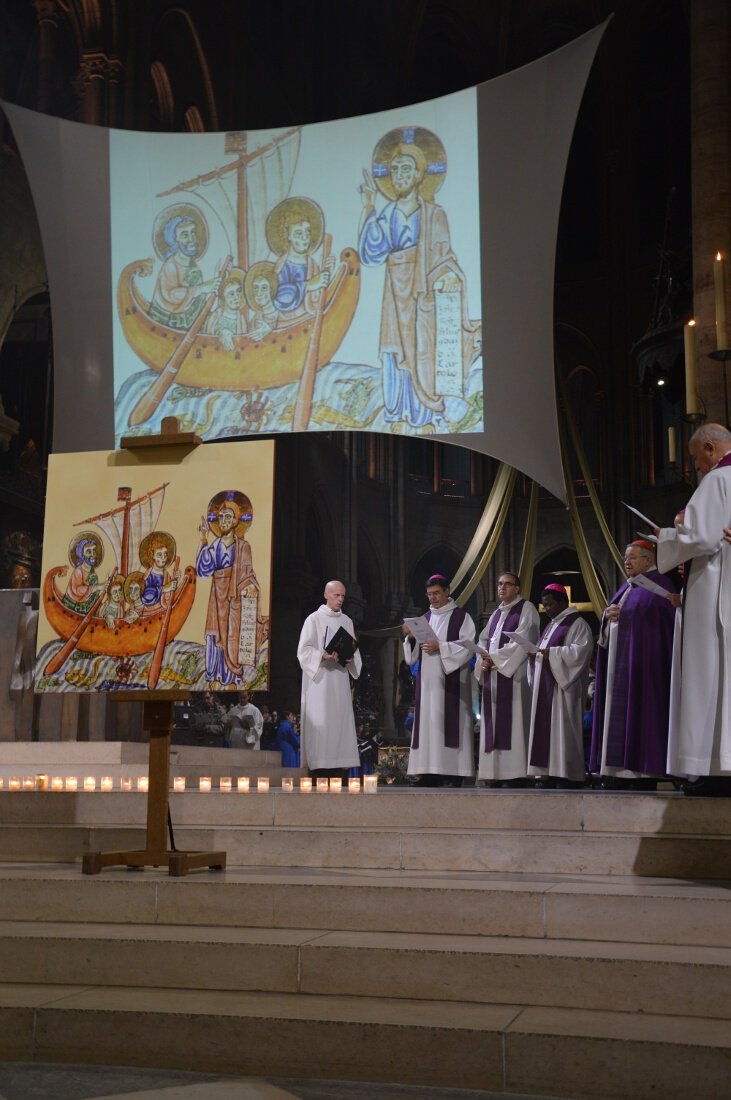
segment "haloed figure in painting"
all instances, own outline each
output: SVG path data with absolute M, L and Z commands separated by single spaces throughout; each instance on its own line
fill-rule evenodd
M 205 628 L 206 650 L 206 680 L 213 685 L 227 686 L 245 681 L 244 664 L 255 664 L 255 641 L 259 587 L 253 566 L 251 548 L 245 536 L 253 518 L 252 506 L 247 496 L 237 490 L 225 490 L 213 496 L 199 528 L 200 544 L 196 562 L 196 572 L 199 577 L 212 579 Z M 246 640 L 253 630 L 254 645 L 248 645 Z M 209 544 L 209 532 L 213 537 Z

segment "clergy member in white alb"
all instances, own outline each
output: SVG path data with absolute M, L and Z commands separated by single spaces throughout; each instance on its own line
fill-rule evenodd
M 536 786 L 567 786 L 583 784 L 586 776 L 583 746 L 583 712 L 588 683 L 589 666 L 593 650 L 593 636 L 590 628 L 577 611 L 570 608 L 566 588 L 559 584 L 548 584 L 542 593 L 541 599 L 549 621 L 538 643 L 539 649 L 534 659 L 532 674 L 532 699 L 528 773 L 537 777 Z
M 508 638 L 507 633 L 517 633 L 534 645 L 539 636 L 539 616 L 535 606 L 520 595 L 520 579 L 516 573 L 506 571 L 499 576 L 497 586 L 499 604 L 477 642 L 490 655 L 477 658 L 474 673 L 482 688 L 481 721 L 478 778 L 494 785 L 513 786 L 527 785 L 527 749 L 530 724 L 531 694 L 528 679 L 528 651 L 517 642 Z
M 297 654 L 302 671 L 301 720 L 301 762 L 315 776 L 340 775 L 349 769 L 360 765 L 352 703 L 351 680 L 360 677 L 361 659 L 358 649 L 346 665 L 341 665 L 337 655 L 327 653 L 324 648 L 341 626 L 355 639 L 353 621 L 341 611 L 346 589 L 340 581 L 330 581 L 324 588 L 325 603 L 306 619 L 301 632 Z
M 731 776 L 731 546 L 722 536 L 724 528 L 731 524 L 731 432 L 720 424 L 704 424 L 691 438 L 688 450 L 702 480 L 673 528 L 656 529 L 658 569 L 664 573 L 682 563 L 687 563 L 684 597 L 679 712 L 671 716 L 671 733 L 668 752 L 668 773 L 681 776 Z
M 457 643 L 459 638 L 474 642 L 475 628 L 472 618 L 450 598 L 449 584 L 444 576 L 436 574 L 427 579 L 426 592 L 430 607 L 425 616 L 437 639 L 420 645 L 414 637 L 408 625 L 404 623 L 404 658 L 409 665 L 420 662 L 415 691 L 415 712 L 407 774 L 420 776 L 417 786 L 461 786 L 463 777 L 472 777 L 475 773 L 473 744 L 472 691 L 469 663 L 471 652 Z

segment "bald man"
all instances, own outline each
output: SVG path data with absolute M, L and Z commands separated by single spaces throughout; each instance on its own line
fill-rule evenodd
M 703 425 L 689 440 L 689 452 L 700 479 L 698 487 L 672 528 L 656 529 L 658 569 L 664 573 L 685 562 L 687 582 L 684 596 L 679 709 L 672 715 L 667 770 L 672 774 L 691 777 L 731 777 L 731 546 L 723 536 L 723 529 L 731 525 L 731 432 L 724 426 L 712 423 Z
M 314 776 L 343 775 L 352 767 L 360 767 L 351 693 L 351 681 L 359 677 L 361 670 L 361 657 L 357 649 L 344 666 L 340 663 L 337 653 L 329 654 L 325 648 L 341 626 L 352 638 L 356 638 L 352 620 L 341 611 L 346 592 L 343 582 L 334 580 L 325 585 L 324 594 L 325 603 L 306 619 L 301 632 L 297 653 L 302 672 L 301 721 L 301 747 L 302 763 Z

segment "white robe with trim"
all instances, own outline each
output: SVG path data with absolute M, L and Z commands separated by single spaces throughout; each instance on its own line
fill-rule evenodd
M 590 660 L 593 652 L 593 637 L 590 627 L 579 617 L 569 628 L 564 645 L 552 647 L 549 653 L 549 665 L 555 679 L 551 716 L 550 745 L 548 768 L 543 768 L 528 764 L 528 775 L 544 775 L 576 781 L 584 781 L 586 773 L 583 745 L 583 711 L 588 685 Z M 531 678 L 532 686 L 531 721 L 528 760 L 532 751 L 537 703 L 544 658 L 540 654 L 536 656 Z M 540 645 L 547 646 L 555 629 L 574 609 L 569 607 L 554 619 Z
M 351 679 L 357 679 L 361 671 L 361 657 L 358 649 L 346 667 L 337 661 L 323 660 L 322 653 L 327 642 L 341 626 L 355 637 L 352 620 L 342 612 L 335 612 L 323 605 L 305 620 L 298 644 L 297 657 L 303 672 L 301 703 L 301 752 L 302 766 L 313 770 L 357 767 L 361 764 L 358 752 L 351 691 Z
M 660 531 L 657 549 L 658 567 L 662 573 L 686 561 L 692 561 L 683 604 L 679 714 L 676 700 L 671 720 L 671 738 L 669 744 L 668 773 L 681 776 L 731 775 L 731 546 L 722 539 L 722 529 L 731 524 L 731 466 L 712 469 L 705 475 L 686 507 L 683 523 Z M 676 699 L 677 681 L 672 696 Z
M 499 643 L 505 620 L 510 610 L 523 597 L 518 597 L 506 605 L 500 604 L 500 616 L 491 638 L 488 638 L 488 624 L 479 636 L 478 643 L 491 654 L 495 667 L 490 671 L 493 726 L 495 722 L 497 690 L 500 676 L 512 679 L 511 749 L 493 749 L 490 753 L 485 752 L 485 718 L 482 712 L 482 687 L 484 680 L 479 653 L 474 673 L 480 687 L 481 726 L 480 730 L 478 778 L 492 781 L 501 781 L 525 777 L 527 773 L 527 748 L 530 725 L 531 693 L 528 678 L 528 654 L 517 642 L 509 642 L 501 648 Z M 534 605 L 525 600 L 516 631 L 536 644 L 539 634 L 539 615 Z
M 439 654 L 423 654 L 418 644 L 407 637 L 404 642 L 404 658 L 409 665 L 420 659 L 420 694 L 419 748 L 410 751 L 407 773 L 411 775 L 433 774 L 466 777 L 474 776 L 472 689 L 469 664 L 471 655 L 468 650 L 454 642 L 446 642 L 449 620 L 457 605 L 451 598 L 442 608 L 431 608 L 430 625 L 440 642 Z M 447 748 L 444 743 L 444 676 L 458 669 L 460 674 L 459 748 Z M 475 629 L 473 621 L 467 613 L 459 633 L 460 638 L 474 641 Z

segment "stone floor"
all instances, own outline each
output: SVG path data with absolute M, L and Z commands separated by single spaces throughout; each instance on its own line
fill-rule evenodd
M 232 1078 L 170 1070 L 156 1070 L 127 1067 L 105 1067 L 53 1064 L 0 1062 L 0 1100 L 136 1100 L 507 1100 L 506 1094 L 481 1091 L 367 1083 L 269 1078 Z M 510 1100 L 534 1100 L 530 1097 L 510 1093 Z

